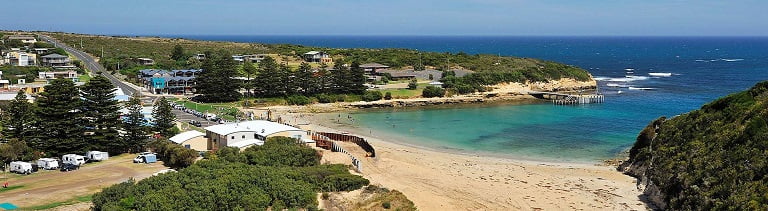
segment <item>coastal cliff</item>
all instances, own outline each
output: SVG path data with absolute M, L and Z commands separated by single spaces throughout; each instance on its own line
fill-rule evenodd
M 643 189 L 647 200 L 659 209 L 684 210 L 768 210 L 768 167 L 768 81 L 763 81 L 746 91 L 736 93 L 707 104 L 700 109 L 669 119 L 662 117 L 651 122 L 638 136 L 637 141 L 631 149 L 629 159 L 619 166 L 619 170 L 638 179 L 638 187 Z

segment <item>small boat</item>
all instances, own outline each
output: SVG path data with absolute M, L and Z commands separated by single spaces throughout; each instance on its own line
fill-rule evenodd
M 652 73 L 647 73 L 651 76 L 664 77 L 668 77 L 672 76 L 672 73 L 664 73 L 654 72 L 650 72 Z
M 623 93 L 620 89 L 619 91 L 618 89 L 617 94 L 619 94 Z

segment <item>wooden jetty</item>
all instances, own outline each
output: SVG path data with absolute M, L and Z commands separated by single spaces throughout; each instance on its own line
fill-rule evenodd
M 560 105 L 590 104 L 593 103 L 603 103 L 605 99 L 603 94 L 570 94 L 554 92 L 547 92 L 529 91 L 528 94 L 541 99 L 550 99 L 553 104 Z

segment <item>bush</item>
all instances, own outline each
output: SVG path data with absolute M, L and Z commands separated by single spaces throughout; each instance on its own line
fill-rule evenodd
M 445 91 L 443 88 L 432 86 L 427 86 L 424 90 L 423 89 L 422 96 L 427 98 L 438 97 L 442 97 L 445 95 Z
M 329 197 L 329 193 L 325 192 L 324 191 L 321 195 L 321 198 L 324 200 L 328 200 L 330 196 Z
M 390 209 L 391 207 L 391 203 L 388 201 L 382 203 L 382 207 L 385 209 Z
M 410 81 L 408 85 L 408 89 L 414 90 L 417 89 L 418 85 L 417 81 L 418 80 L 414 79 Z
M 163 160 L 167 166 L 175 168 L 183 168 L 192 165 L 199 155 L 196 150 L 190 149 L 185 148 L 178 144 L 171 142 L 166 139 L 159 139 L 148 143 L 148 147 L 153 150 L 152 151 L 156 152 L 159 158 Z
M 310 99 L 308 97 L 301 95 L 293 95 L 286 98 L 286 102 L 290 105 L 307 105 L 311 103 Z
M 337 97 L 333 95 L 323 94 L 319 94 L 315 96 L 318 100 L 319 103 L 333 103 L 337 102 Z
M 455 87 L 456 91 L 460 94 L 468 94 L 474 92 L 475 90 L 472 86 L 465 84 L 456 84 Z
M 392 95 L 391 92 L 386 92 L 384 98 L 386 100 L 390 100 L 392 99 Z
M 381 92 L 379 91 L 365 91 L 365 92 L 362 97 L 362 100 L 367 102 L 381 100 L 382 98 L 383 97 Z

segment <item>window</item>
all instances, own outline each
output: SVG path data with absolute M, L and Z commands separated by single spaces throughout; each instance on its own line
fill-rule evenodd
M 235 136 L 231 136 L 231 139 L 235 139 Z
M 190 149 L 191 148 L 190 144 L 187 144 L 183 146 L 187 149 Z
M 245 135 L 242 135 L 242 139 L 245 139 Z

